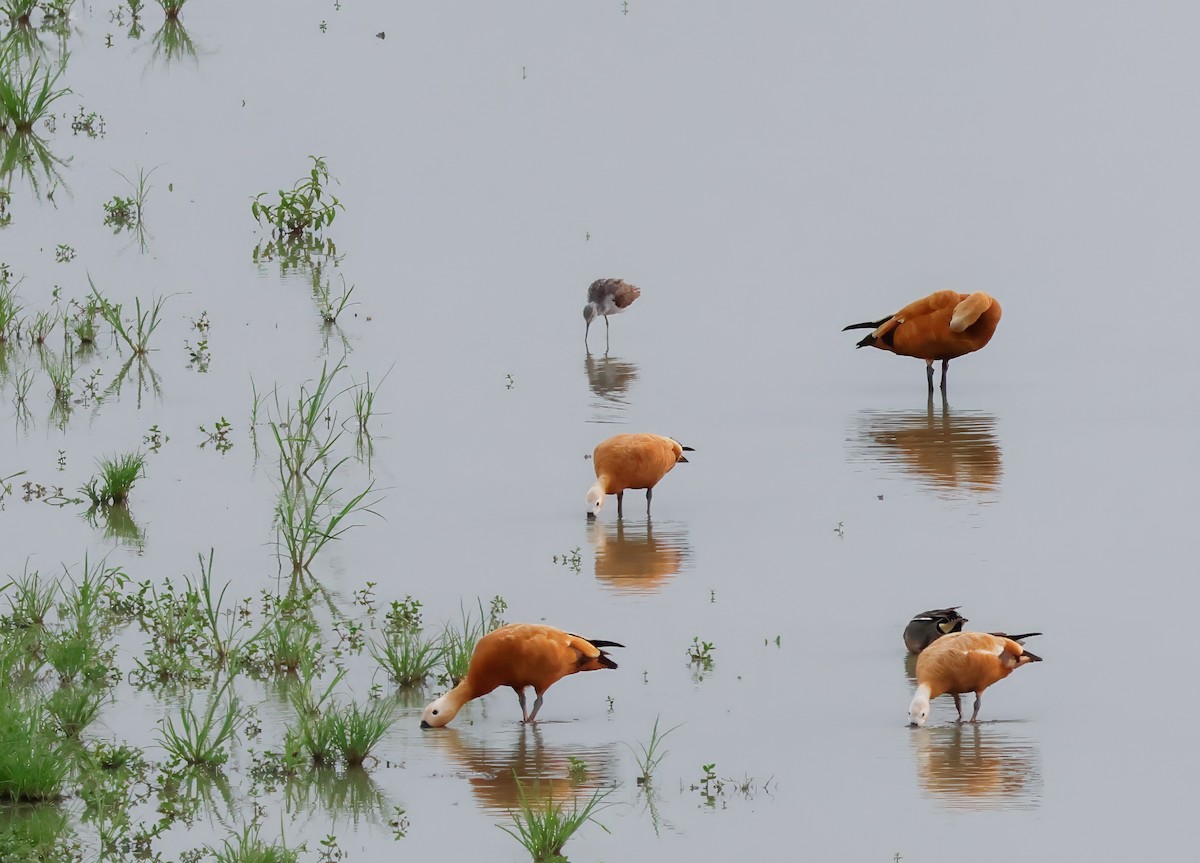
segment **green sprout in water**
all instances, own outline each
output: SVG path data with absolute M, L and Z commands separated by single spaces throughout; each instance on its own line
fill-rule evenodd
M 530 854 L 533 863 L 552 863 L 565 860 L 562 851 L 566 843 L 585 823 L 590 821 L 609 833 L 608 828 L 594 819 L 595 813 L 607 807 L 601 803 L 611 792 L 597 790 L 582 807 L 575 801 L 568 812 L 566 804 L 554 801 L 551 796 L 541 794 L 538 784 L 533 785 L 531 795 L 514 772 L 519 797 L 518 810 L 510 810 L 513 826 L 496 825 L 522 844 Z

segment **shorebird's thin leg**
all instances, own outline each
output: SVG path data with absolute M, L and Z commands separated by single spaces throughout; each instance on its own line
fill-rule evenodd
M 954 701 L 958 716 L 958 721 L 961 722 L 963 718 L 961 702 L 961 698 L 959 694 L 955 693 L 953 696 Z
M 512 687 L 517 694 L 522 711 L 522 722 L 528 722 L 528 717 L 526 707 L 526 699 L 523 687 Z
M 536 716 L 540 709 L 543 703 L 543 697 L 541 693 L 538 693 L 534 705 L 533 711 L 529 716 L 527 722 L 532 723 L 535 721 Z
M 976 722 L 980 710 L 981 702 L 981 692 L 977 692 L 974 704 L 974 707 L 971 719 L 972 723 Z
M 652 495 L 652 489 L 648 487 L 646 491 L 647 513 L 648 518 L 650 514 L 650 507 Z
M 604 316 L 606 327 L 606 355 L 609 347 L 609 320 L 607 315 Z
M 622 507 L 623 503 L 623 491 L 618 491 L 616 497 L 617 495 L 618 514 L 618 518 L 621 518 L 623 515 Z
M 927 374 L 928 390 L 931 396 L 935 388 L 934 387 L 933 380 L 934 372 L 932 360 L 927 360 Z
M 945 394 L 946 388 L 948 364 L 949 360 L 945 358 L 942 362 L 942 366 L 940 386 L 941 391 Z M 932 374 L 932 365 L 930 368 Z

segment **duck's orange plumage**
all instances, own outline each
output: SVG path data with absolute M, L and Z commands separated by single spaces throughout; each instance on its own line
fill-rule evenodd
M 971 721 L 976 721 L 980 708 L 982 692 L 1021 666 L 1042 659 L 1028 651 L 1018 642 L 1008 637 L 978 632 L 957 632 L 941 636 L 922 651 L 916 662 L 917 690 L 909 709 L 910 723 L 923 726 L 928 717 L 930 701 L 942 694 L 953 694 L 960 721 L 962 717 L 960 694 L 974 691 L 976 698 Z
M 948 364 L 950 360 L 978 350 L 985 346 L 993 336 L 1002 314 L 1001 306 L 994 298 L 983 292 L 964 294 L 949 290 L 936 292 L 906 306 L 896 313 L 877 321 L 848 325 L 844 330 L 871 328 L 873 332 L 858 343 L 856 347 L 871 347 L 926 360 L 929 391 L 933 391 L 933 362 L 942 360 L 941 389 L 945 389 Z
M 607 495 L 617 495 L 618 517 L 622 516 L 623 494 L 626 489 L 646 489 L 647 511 L 649 515 L 653 487 L 677 464 L 689 461 L 682 453 L 693 450 L 671 438 L 653 434 L 640 433 L 636 434 L 619 434 L 604 441 L 594 449 L 593 462 L 597 479 L 587 493 L 588 517 L 592 518 L 599 512 Z
M 589 640 L 549 626 L 534 624 L 510 624 L 486 634 L 476 643 L 466 677 L 450 691 L 430 704 L 423 713 L 421 727 L 440 727 L 450 722 L 463 705 L 502 686 L 511 687 L 518 694 L 524 722 L 533 722 L 543 702 L 544 692 L 562 677 L 578 672 L 618 667 L 602 648 L 624 646 L 614 642 Z M 524 689 L 531 686 L 537 695 L 532 713 L 527 713 Z

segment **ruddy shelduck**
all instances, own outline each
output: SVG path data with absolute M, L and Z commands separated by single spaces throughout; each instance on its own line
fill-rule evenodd
M 522 711 L 522 722 L 533 723 L 542 705 L 545 691 L 561 678 L 576 672 L 618 668 L 617 664 L 600 648 L 624 646 L 613 641 L 589 640 L 550 626 L 535 624 L 509 624 L 480 637 L 473 651 L 467 674 L 459 684 L 424 708 L 421 728 L 441 727 L 449 723 L 465 703 L 489 693 L 501 686 L 511 687 L 517 694 Z M 533 711 L 527 714 L 525 692 L 526 687 L 532 687 L 536 694 Z
M 903 631 L 903 640 L 909 652 L 914 655 L 919 654 L 939 637 L 954 632 L 959 632 L 968 619 L 959 614 L 956 607 L 928 610 L 914 616 Z
M 628 489 L 646 489 L 647 512 L 649 516 L 653 487 L 678 463 L 687 463 L 688 459 L 682 453 L 695 451 L 670 437 L 644 433 L 616 435 L 600 443 L 594 450 L 593 457 L 596 481 L 589 489 L 586 496 L 588 518 L 592 519 L 602 509 L 606 495 L 616 494 L 619 518 L 623 516 L 623 492 Z
M 924 359 L 927 364 L 927 377 L 929 392 L 933 391 L 933 365 L 936 360 L 942 360 L 940 389 L 945 390 L 948 365 L 950 360 L 981 349 L 990 341 L 1001 317 L 1001 307 L 995 299 L 983 292 L 964 294 L 945 289 L 929 295 L 880 320 L 848 325 L 842 330 L 873 329 L 872 333 L 858 342 L 856 347 L 874 347 L 901 355 Z
M 640 296 L 641 289 L 616 277 L 595 280 L 589 287 L 587 294 L 587 304 L 582 311 L 585 322 L 585 347 L 590 329 L 590 325 L 596 316 L 603 316 L 606 324 L 606 347 L 608 343 L 609 316 L 623 312 Z
M 923 726 L 928 718 L 931 700 L 943 694 L 952 694 L 959 718 L 962 722 L 961 693 L 974 692 L 976 697 L 971 722 L 977 721 L 983 691 L 1021 666 L 1042 659 L 1028 651 L 1017 641 L 1007 637 L 979 632 L 957 632 L 941 636 L 920 653 L 916 665 L 917 689 L 909 708 L 910 725 Z

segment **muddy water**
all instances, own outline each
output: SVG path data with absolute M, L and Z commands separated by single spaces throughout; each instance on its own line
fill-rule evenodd
M 68 115 L 44 138 L 64 165 L 52 200 L 18 172 L 0 247 L 30 308 L 86 294 L 88 274 L 114 300 L 171 294 L 152 352 L 101 405 L 79 405 L 63 423 L 39 372 L 28 417 L 11 406 L 16 374 L 41 362 L 23 346 L 2 356 L 0 472 L 71 491 L 88 479 L 94 457 L 139 446 L 153 425 L 168 436 L 130 500 L 133 526 L 89 523 L 81 506 L 4 500 L 2 572 L 55 571 L 102 552 L 139 582 L 196 573 L 196 553 L 215 548 L 216 573 L 241 598 L 280 588 L 272 527 L 275 466 L 261 427 L 257 456 L 249 434 L 252 386 L 289 392 L 344 354 L 354 380 L 382 381 L 369 458 L 348 465 L 347 487 L 374 477 L 383 500 L 312 566 L 323 596 L 352 616 L 351 593 L 372 581 L 380 601 L 419 596 L 432 622 L 500 593 L 510 620 L 544 621 L 625 644 L 619 670 L 570 678 L 550 691 L 538 728 L 521 729 L 514 696 L 501 691 L 465 709 L 447 733 L 421 733 L 415 696 L 366 777 L 336 775 L 258 799 L 293 844 L 335 832 L 353 860 L 465 848 L 495 860 L 525 853 L 499 830 L 520 774 L 561 798 L 616 784 L 609 808 L 566 847 L 573 859 L 696 859 L 801 847 L 813 857 L 936 859 L 1043 857 L 1051 847 L 1102 860 L 1181 855 L 1195 770 L 1186 612 L 1199 599 L 1193 558 L 1197 346 L 1183 331 L 1200 310 L 1193 220 L 1200 130 L 1192 106 L 1200 13 L 1181 6 L 1152 15 L 1064 3 L 1032 10 L 947 4 L 768 11 L 634 2 L 589 5 L 362 6 L 189 3 L 183 16 L 197 54 L 169 61 L 146 34 L 132 40 L 102 4 L 76 11 L 62 112 L 100 111 L 104 136 L 72 135 Z M 979 727 L 953 727 L 953 706 L 936 702 L 929 729 L 904 727 L 910 688 L 899 633 L 915 611 L 953 603 L 980 629 L 1039 629 L 1043 662 L 988 691 Z M 326 156 L 346 208 L 329 231 L 354 302 L 334 329 L 321 326 L 305 276 L 251 260 L 261 236 L 249 215 L 249 197 L 302 177 L 309 152 Z M 993 292 L 1005 313 L 992 345 L 950 365 L 948 402 L 927 401 L 922 363 L 860 350 L 841 328 L 943 287 Z M 595 525 L 583 519 L 592 447 L 618 429 L 666 433 L 697 449 L 657 489 L 650 521 L 635 492 L 619 525 L 611 502 Z M 91 735 L 143 743 L 179 701 L 122 686 Z M 243 743 L 209 820 L 161 840 L 170 855 L 219 838 L 249 816 Z M 103 227 L 101 202 L 128 189 L 116 174 L 156 166 L 144 244 Z M 580 311 L 588 282 L 619 275 L 643 287 L 637 304 L 584 346 Z M 636 785 L 633 754 L 658 717 L 672 732 L 650 796 Z M 238 692 L 259 710 L 268 747 L 290 714 L 284 694 L 243 679 Z M 126 360 L 106 338 L 76 374 L 112 386 Z M 387 681 L 367 655 L 347 659 L 346 697 Z M 201 311 L 211 318 L 209 369 L 187 367 Z M 198 445 L 220 416 L 232 421 L 234 448 L 224 455 Z M 711 671 L 688 664 L 693 637 L 715 645 Z M 385 821 L 399 805 L 412 825 L 398 841 Z M 56 264 L 56 245 L 71 244 L 78 257 Z M 704 764 L 726 782 L 703 789 Z

